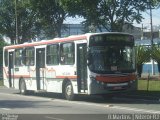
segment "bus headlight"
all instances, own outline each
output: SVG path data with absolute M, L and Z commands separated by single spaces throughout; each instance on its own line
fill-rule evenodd
M 134 81 L 130 81 L 131 85 L 133 82 Z

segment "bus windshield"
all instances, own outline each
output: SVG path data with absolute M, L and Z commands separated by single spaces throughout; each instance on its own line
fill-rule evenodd
M 135 70 L 135 65 L 134 46 L 134 42 L 131 37 L 132 36 L 122 35 L 112 35 L 112 37 L 109 33 L 109 35 L 96 36 L 92 36 L 90 39 L 89 50 L 88 58 L 89 64 L 89 69 L 94 72 L 99 73 L 106 73 L 121 72 L 125 73 L 132 72 Z M 121 37 L 118 37 L 119 36 Z

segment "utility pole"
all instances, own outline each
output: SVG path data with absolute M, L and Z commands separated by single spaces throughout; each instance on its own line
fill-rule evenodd
M 143 30 L 144 28 L 142 23 L 141 35 L 141 40 L 145 39 L 144 38 L 143 33 L 144 31 Z
M 149 1 L 149 5 L 150 15 L 150 23 L 151 27 L 150 25 L 151 29 L 151 49 L 153 49 L 153 29 L 152 16 L 152 12 L 151 1 Z M 154 60 L 152 58 L 152 75 L 155 75 L 155 69 L 154 64 Z
M 18 44 L 18 31 L 17 18 L 17 0 L 15 0 L 15 29 L 16 35 L 15 36 L 15 40 L 14 44 Z

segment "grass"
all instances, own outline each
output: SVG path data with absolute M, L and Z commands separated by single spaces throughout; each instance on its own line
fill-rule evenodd
M 132 94 L 140 96 L 145 99 L 146 96 L 147 98 L 148 99 L 152 98 L 153 99 L 157 99 L 158 98 L 159 100 L 160 96 L 160 80 L 156 79 L 152 79 L 148 81 L 147 79 L 141 79 L 143 80 L 138 80 L 138 91 L 134 91 L 136 92 Z M 151 98 L 148 98 L 149 97 Z
M 0 86 L 3 86 L 3 80 L 0 80 Z
M 146 80 L 138 80 L 138 90 L 142 90 L 153 91 L 160 91 L 160 80 L 148 80 L 150 81 Z
M 130 96 L 130 95 L 134 96 L 138 96 L 138 98 L 148 99 L 152 99 L 156 100 L 160 98 L 160 80 L 156 79 L 150 79 L 149 81 L 146 79 L 142 79 L 138 80 L 138 90 L 133 92 L 134 91 L 126 93 Z

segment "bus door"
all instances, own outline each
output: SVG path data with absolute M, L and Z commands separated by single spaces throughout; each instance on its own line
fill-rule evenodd
M 85 93 L 88 88 L 87 83 L 87 44 L 85 43 L 81 43 L 83 44 L 77 44 L 77 78 L 78 88 L 78 92 L 80 92 Z
M 9 64 L 8 62 L 9 66 L 8 64 L 9 68 L 8 72 L 9 82 L 9 87 L 13 87 L 14 83 L 14 64 L 13 66 L 14 61 L 13 56 L 14 58 L 14 52 L 9 52 Z
M 44 84 L 45 85 L 44 81 L 45 82 L 44 80 L 46 79 L 44 78 L 45 76 L 44 77 L 45 72 L 44 68 L 45 70 L 45 48 L 37 48 L 36 51 L 36 78 L 37 86 L 37 90 L 44 90 L 45 88 Z

